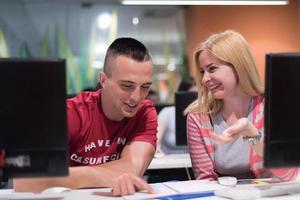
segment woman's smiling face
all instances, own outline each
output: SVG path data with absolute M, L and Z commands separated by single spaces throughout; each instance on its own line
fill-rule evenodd
M 202 84 L 211 92 L 212 96 L 216 99 L 223 99 L 230 96 L 231 95 L 239 90 L 238 84 L 234 70 L 232 66 L 226 63 L 221 61 L 209 53 L 208 51 L 204 50 L 199 56 L 200 69 L 199 69 L 203 77 L 202 78 Z

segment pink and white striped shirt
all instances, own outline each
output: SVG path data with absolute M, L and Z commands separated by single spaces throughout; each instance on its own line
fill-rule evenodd
M 201 179 L 216 180 L 218 177 L 215 166 L 214 154 L 215 150 L 215 145 L 213 141 L 210 136 L 210 134 L 213 130 L 209 114 L 189 113 L 187 117 L 187 137 L 190 155 L 192 162 L 193 171 L 196 179 Z M 263 158 L 255 153 L 252 147 L 250 147 L 249 164 L 249 172 L 252 172 L 257 178 L 268 177 L 278 178 L 282 180 L 287 181 L 292 180 L 297 177 L 298 172 L 298 168 L 282 169 L 278 169 L 270 170 L 263 168 Z M 263 132 L 264 126 L 264 96 L 256 96 L 253 100 L 252 122 L 257 129 Z

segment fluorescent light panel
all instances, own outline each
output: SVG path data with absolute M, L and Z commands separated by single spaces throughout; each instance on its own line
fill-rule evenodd
M 286 5 L 288 4 L 288 0 L 222 0 L 224 1 L 216 0 L 123 0 L 121 4 L 128 5 Z

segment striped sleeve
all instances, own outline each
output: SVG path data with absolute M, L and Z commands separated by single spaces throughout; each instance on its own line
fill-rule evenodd
M 203 133 L 201 133 L 201 121 L 199 115 L 193 113 L 189 113 L 187 117 L 187 138 L 189 151 L 192 163 L 193 171 L 196 179 L 202 179 L 215 180 L 217 179 L 217 175 L 214 169 L 214 165 L 208 153 L 214 150 L 205 144 L 205 139 L 203 136 Z M 204 134 L 205 135 L 208 137 L 208 134 Z
M 272 169 L 270 170 L 273 176 L 273 178 L 278 178 L 282 181 L 292 181 L 296 179 L 298 175 L 300 169 L 298 168 L 288 168 L 284 169 Z
M 251 156 L 252 161 L 253 159 L 253 163 L 254 171 L 253 169 L 254 175 L 255 173 L 257 177 L 265 176 L 263 175 L 268 174 L 273 178 L 278 179 L 282 181 L 291 181 L 296 179 L 298 175 L 300 168 L 291 168 L 273 169 L 269 169 L 263 168 L 263 157 L 259 156 L 254 151 L 252 155 Z M 254 123 L 257 129 L 258 129 L 262 132 L 264 132 L 264 98 L 261 96 L 255 98 L 254 119 L 255 119 Z

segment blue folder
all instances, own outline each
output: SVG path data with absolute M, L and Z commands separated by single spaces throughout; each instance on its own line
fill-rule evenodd
M 212 191 L 208 191 L 204 192 L 195 193 L 185 194 L 178 194 L 165 196 L 157 198 L 157 199 L 162 200 L 181 200 L 197 198 L 205 197 L 214 196 L 214 192 Z

